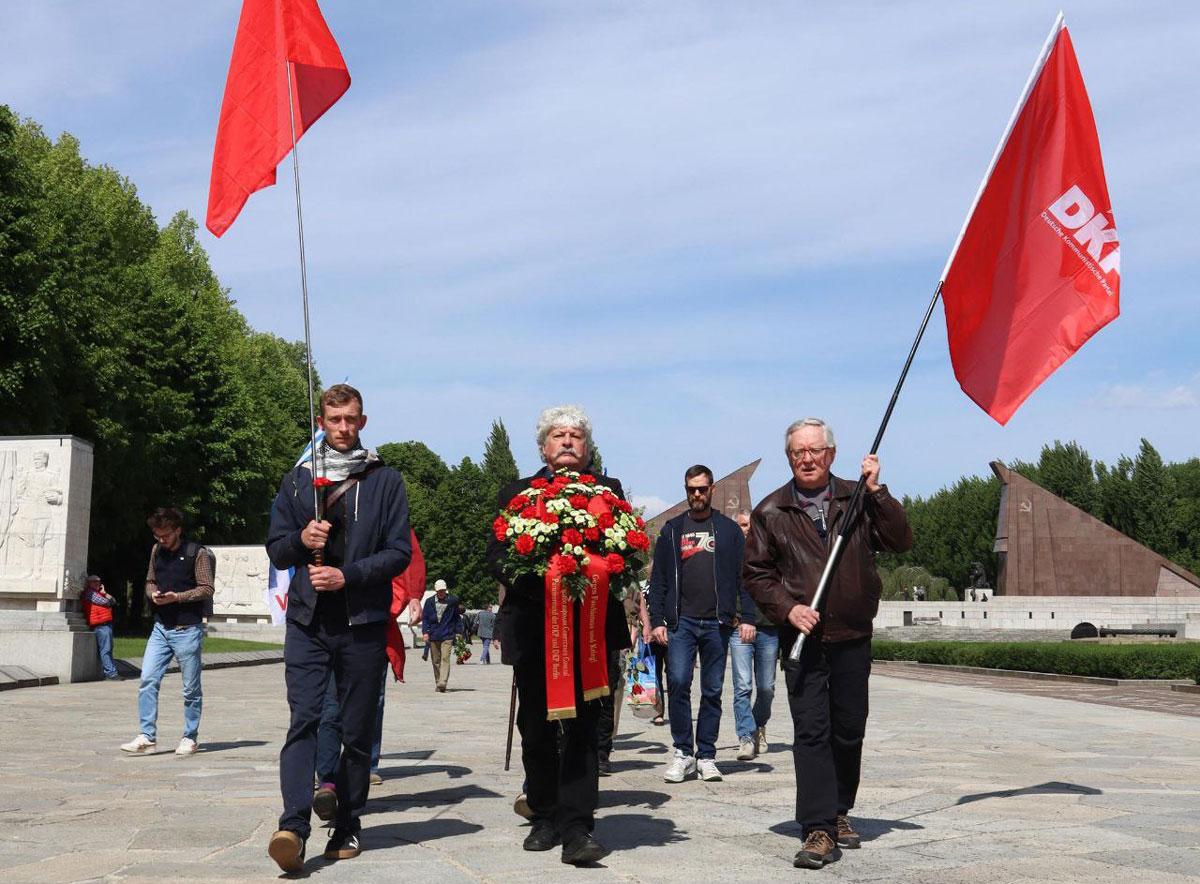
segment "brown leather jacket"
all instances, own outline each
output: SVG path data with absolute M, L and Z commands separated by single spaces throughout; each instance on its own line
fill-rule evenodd
M 795 501 L 791 481 L 764 498 L 753 512 L 743 560 L 743 581 L 752 598 L 769 619 L 781 627 L 781 642 L 790 647 L 798 632 L 787 622 L 788 612 L 797 604 L 808 604 L 818 584 L 831 547 L 844 518 L 856 483 L 832 477 L 833 493 L 829 508 L 827 541 L 822 541 L 815 525 Z M 845 541 L 840 560 L 820 606 L 822 618 L 814 634 L 829 643 L 871 636 L 881 594 L 881 583 L 875 564 L 875 553 L 882 550 L 900 552 L 912 547 L 912 535 L 904 510 L 883 485 L 876 493 L 864 493 L 865 507 L 852 533 Z

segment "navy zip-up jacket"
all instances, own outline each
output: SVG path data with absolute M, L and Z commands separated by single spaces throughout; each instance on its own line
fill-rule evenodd
M 399 472 L 385 465 L 371 468 L 334 505 L 344 507 L 345 541 L 344 563 L 340 566 L 346 584 L 337 594 L 344 596 L 349 624 L 358 625 L 389 620 L 392 597 L 391 580 L 408 566 L 412 554 L 405 484 Z M 304 625 L 311 624 L 318 596 L 306 572 L 312 553 L 301 541 L 301 531 L 314 517 L 314 493 L 310 470 L 300 465 L 285 475 L 272 507 L 266 548 L 272 564 L 279 569 L 296 568 L 288 589 L 287 619 Z
M 441 641 L 450 640 L 464 633 L 461 605 L 459 599 L 450 593 L 446 595 L 446 607 L 440 620 L 437 616 L 436 609 L 437 598 L 436 593 L 426 600 L 423 606 L 422 623 L 422 630 L 427 639 L 431 641 Z
M 647 600 L 652 629 L 665 625 L 671 632 L 678 628 L 680 604 L 680 591 L 679 584 L 682 565 L 680 542 L 684 522 L 690 516 L 686 512 L 666 522 L 656 542 Z M 736 622 L 739 596 L 743 610 L 749 610 L 753 603 L 741 580 L 741 569 L 745 539 L 740 527 L 731 519 L 713 509 L 712 515 L 715 537 L 714 565 L 718 620 L 721 624 L 731 626 Z

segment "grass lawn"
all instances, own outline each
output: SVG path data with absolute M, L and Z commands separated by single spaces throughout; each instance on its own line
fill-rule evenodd
M 202 652 L 210 653 L 267 650 L 283 648 L 280 644 L 205 636 Z M 115 637 L 114 642 L 113 656 L 118 659 L 139 658 L 143 656 L 147 641 L 147 637 Z

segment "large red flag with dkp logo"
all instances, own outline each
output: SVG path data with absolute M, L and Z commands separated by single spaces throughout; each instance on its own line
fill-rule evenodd
M 1027 397 L 1098 330 L 1119 315 L 1120 251 L 1093 115 L 1069 35 L 1060 15 L 1032 73 L 941 278 L 952 364 L 962 390 L 1000 424 L 1005 424 Z
M 244 0 L 223 98 L 214 151 L 206 226 L 218 238 L 230 227 L 251 193 L 275 183 L 277 166 L 293 147 L 292 112 L 296 140 L 349 89 L 350 77 L 342 55 L 319 10 L 316 0 Z M 292 103 L 289 109 L 289 76 L 291 80 Z

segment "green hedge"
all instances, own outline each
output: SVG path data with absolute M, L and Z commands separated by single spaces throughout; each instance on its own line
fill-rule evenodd
M 1200 643 L 1162 644 L 1099 644 L 1072 642 L 906 642 L 874 640 L 873 655 L 875 660 L 900 660 L 926 663 L 1125 679 L 1194 679 L 1200 684 Z

